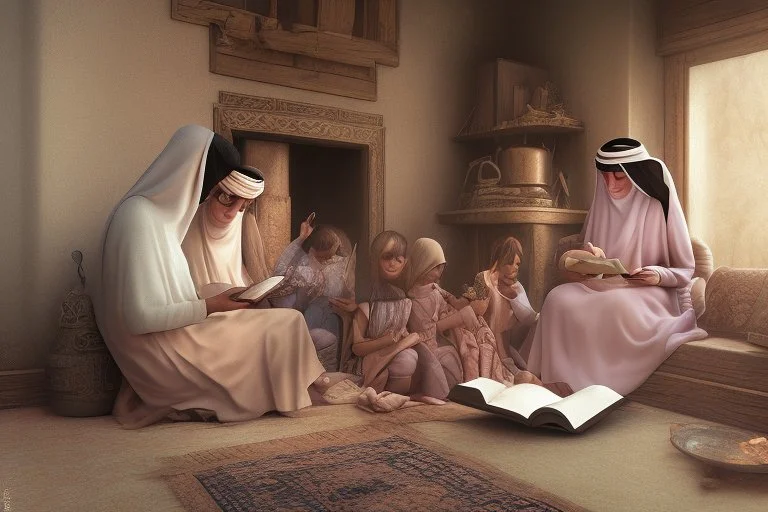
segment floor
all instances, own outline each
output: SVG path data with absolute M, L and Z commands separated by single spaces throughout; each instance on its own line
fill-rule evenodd
M 438 441 L 594 511 L 716 511 L 765 512 L 768 508 L 768 475 L 726 474 L 714 479 L 707 476 L 705 466 L 676 450 L 669 442 L 669 424 L 703 421 L 630 401 L 584 434 L 576 436 L 540 429 L 528 429 L 492 415 L 445 422 L 416 423 L 411 426 Z M 3 498 L 2 512 L 87 511 L 177 511 L 183 508 L 158 474 L 163 458 L 199 450 L 254 442 L 371 422 L 376 416 L 349 405 L 312 407 L 293 417 L 270 415 L 254 421 L 238 424 L 175 423 L 161 424 L 136 431 L 123 430 L 109 417 L 79 419 L 58 417 L 44 408 L 0 410 L 0 486 Z

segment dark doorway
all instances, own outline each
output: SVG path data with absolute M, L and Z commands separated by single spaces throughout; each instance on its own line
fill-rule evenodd
M 367 156 L 363 149 L 351 147 L 321 146 L 301 143 L 290 143 L 289 156 L 289 185 L 291 201 L 291 232 L 294 239 L 298 235 L 300 224 L 312 212 L 316 213 L 315 224 L 329 224 L 342 230 L 349 238 L 352 245 L 357 244 L 357 292 L 367 289 L 368 273 L 368 207 Z

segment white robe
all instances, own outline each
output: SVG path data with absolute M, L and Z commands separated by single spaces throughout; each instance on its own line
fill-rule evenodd
M 190 125 L 179 129 L 163 151 L 115 208 L 107 221 L 103 237 L 101 268 L 92 291 L 98 324 L 106 343 L 130 386 L 122 390 L 116 405 L 118 420 L 129 426 L 140 426 L 159 420 L 168 410 L 203 409 L 214 411 L 220 421 L 237 421 L 255 418 L 270 410 L 289 411 L 311 405 L 307 388 L 323 371 L 301 315 L 289 310 L 242 310 L 206 315 L 206 301 L 199 299 L 181 244 L 196 212 L 201 192 L 208 148 L 214 133 L 202 127 Z M 132 401 L 136 394 L 141 399 L 138 406 Z

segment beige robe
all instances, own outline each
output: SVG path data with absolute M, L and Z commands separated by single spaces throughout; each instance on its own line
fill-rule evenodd
M 97 321 L 106 343 L 127 381 L 115 405 L 116 418 L 127 427 L 140 427 L 161 419 L 174 410 L 201 409 L 213 411 L 220 421 L 237 421 L 255 418 L 271 410 L 292 411 L 312 404 L 307 389 L 323 371 L 301 314 L 290 310 L 242 310 L 206 315 L 206 302 L 200 299 L 181 245 L 196 213 L 202 186 L 207 152 L 214 133 L 200 126 L 187 126 L 177 131 L 164 150 L 113 211 L 107 221 L 103 237 L 101 265 L 93 292 Z

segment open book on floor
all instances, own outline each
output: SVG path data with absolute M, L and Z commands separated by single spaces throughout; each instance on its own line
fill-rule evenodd
M 596 423 L 624 401 L 624 397 L 606 386 L 594 385 L 584 388 L 565 398 L 560 397 L 542 386 L 531 384 L 519 384 L 508 387 L 501 383 L 484 377 L 480 377 L 471 381 L 454 386 L 448 395 L 449 399 L 460 404 L 500 415 L 525 425 L 533 427 L 554 427 L 573 433 L 581 433 Z

